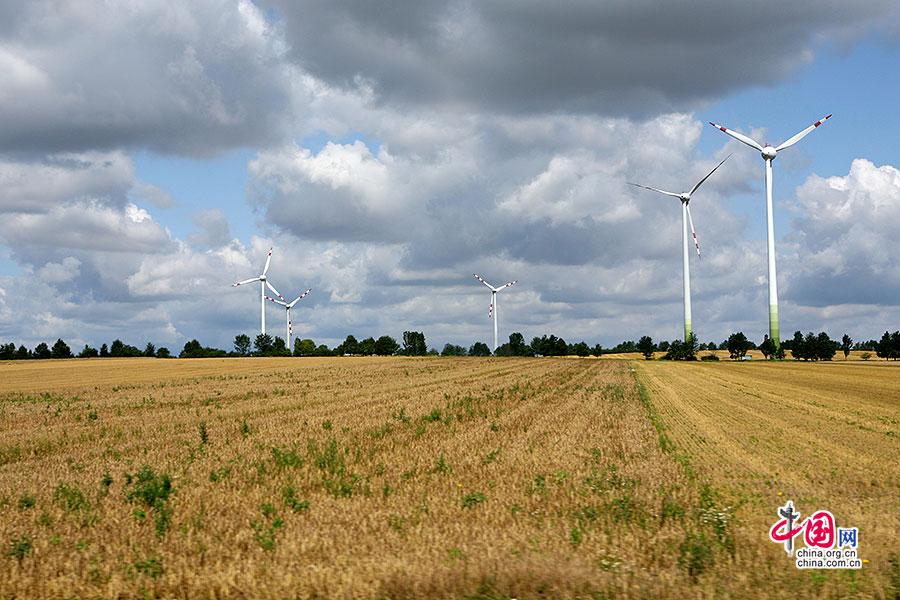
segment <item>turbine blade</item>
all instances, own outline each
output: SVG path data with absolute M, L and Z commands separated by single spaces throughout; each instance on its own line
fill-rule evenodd
M 310 293 L 311 289 L 308 289 L 308 290 L 299 296 L 293 301 L 289 304 L 288 303 L 288 308 L 292 308 L 298 301 L 304 297 L 309 293 Z
M 680 197 L 679 194 L 643 185 L 630 182 L 625 182 L 631 185 L 642 188 L 661 193 L 666 195 L 676 197 Z
M 283 297 L 274 287 L 267 279 L 265 283 L 268 288 L 283 301 L 285 301 Z
M 691 231 L 695 245 L 697 253 L 698 253 L 698 258 L 702 259 L 696 234 L 694 228 L 690 211 L 689 205 L 688 203 L 686 210 Z
M 702 179 L 695 185 L 689 193 L 689 195 L 693 195 L 694 192 L 731 156 L 731 153 L 715 167 Z
M 262 274 L 265 276 L 269 268 L 273 249 L 273 248 L 270 248 Z
M 265 298 L 266 299 L 272 301 L 272 302 L 283 306 L 287 306 L 287 304 L 286 303 L 282 301 L 268 296 L 264 296 Z
M 503 289 L 510 286 L 515 285 L 513 284 L 517 283 L 517 280 L 511 282 L 497 289 Z
M 751 138 L 717 124 L 710 122 L 709 123 L 713 126 L 719 129 L 734 138 L 762 152 L 764 147 Z
M 821 119 L 802 131 L 798 133 L 777 147 L 775 152 L 780 151 L 793 145 L 799 141 L 832 116 L 830 113 L 829 115 Z
M 482 278 L 476 274 L 473 273 L 474 276 L 486 286 L 492 290 L 492 292 L 496 290 L 487 282 Z
M 238 286 L 254 282 L 259 281 L 259 277 L 254 277 L 256 278 L 249 279 L 239 282 L 232 284 L 232 287 Z

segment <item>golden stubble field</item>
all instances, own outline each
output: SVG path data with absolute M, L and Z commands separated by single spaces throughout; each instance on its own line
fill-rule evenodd
M 833 596 L 890 597 L 900 592 L 900 574 L 889 564 L 898 518 L 898 425 L 898 369 L 883 364 L 850 364 L 861 371 L 830 369 L 839 365 L 692 364 L 590 359 L 331 358 L 327 359 L 103 359 L 0 364 L 0 598 L 316 598 L 520 598 Z M 767 534 L 777 506 L 790 496 L 804 516 L 821 507 L 833 511 L 840 525 L 861 527 L 860 555 L 872 561 L 860 572 L 798 572 Z
M 740 577 L 757 568 L 788 592 L 804 590 L 799 596 L 900 598 L 900 543 L 897 536 L 900 524 L 900 364 L 878 360 L 873 362 L 771 363 L 764 361 L 680 364 L 663 361 L 633 361 L 639 378 L 668 434 L 699 476 L 710 479 L 724 495 L 741 502 L 736 569 Z M 767 530 L 779 519 L 775 510 L 791 498 L 802 519 L 819 510 L 830 510 L 838 527 L 859 527 L 859 556 L 867 561 L 861 571 L 794 570 L 782 548 L 767 539 Z M 797 537 L 797 548 L 804 545 Z

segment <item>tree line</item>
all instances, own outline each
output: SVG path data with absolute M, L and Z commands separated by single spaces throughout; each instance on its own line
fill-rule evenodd
M 251 356 L 390 356 L 394 355 L 417 356 L 433 355 L 448 356 L 598 356 L 611 353 L 641 353 L 648 359 L 661 351 L 665 360 L 697 360 L 697 354 L 704 351 L 727 350 L 731 359 L 743 359 L 751 349 L 760 351 L 765 358 L 785 358 L 788 351 L 793 359 L 809 361 L 831 360 L 839 350 L 846 358 L 851 350 L 874 352 L 880 359 L 897 360 L 900 356 L 900 331 L 885 332 L 881 339 L 854 343 L 850 335 L 844 334 L 840 341 L 832 340 L 826 332 L 804 334 L 798 331 L 778 349 L 766 334 L 759 344 L 750 341 L 743 332 L 734 333 L 720 343 L 699 343 L 693 333 L 687 341 L 678 340 L 654 342 L 650 336 L 643 336 L 637 341 L 624 341 L 611 348 L 603 348 L 599 343 L 592 346 L 583 341 L 571 344 L 553 334 L 533 337 L 529 345 L 521 333 L 515 332 L 493 353 L 484 342 L 476 342 L 467 349 L 463 346 L 447 343 L 440 352 L 427 346 L 424 333 L 405 330 L 400 342 L 388 335 L 359 339 L 349 334 L 342 343 L 332 348 L 307 338 L 294 340 L 293 348 L 289 350 L 283 338 L 260 333 L 253 340 L 246 334 L 237 334 L 231 351 L 203 346 L 197 339 L 186 342 L 178 358 L 201 358 Z M 104 342 L 99 349 L 87 345 L 77 354 L 60 338 L 51 346 L 42 342 L 32 349 L 12 343 L 0 344 L 0 360 L 111 357 L 143 357 L 174 358 L 169 349 L 148 342 L 143 350 L 116 339 L 108 346 Z M 718 360 L 713 353 L 699 357 L 702 360 Z

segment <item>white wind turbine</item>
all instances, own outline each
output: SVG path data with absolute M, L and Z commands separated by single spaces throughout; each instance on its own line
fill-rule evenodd
M 692 196 L 698 189 L 731 155 L 729 154 L 688 192 L 676 193 L 634 183 L 628 182 L 628 184 L 678 198 L 681 202 L 682 208 L 683 266 L 684 327 L 685 335 L 685 341 L 689 340 L 692 333 L 692 321 L 690 287 L 688 232 L 689 225 L 698 256 L 700 259 L 700 251 L 691 216 L 689 205 Z
M 498 317 L 497 292 L 518 282 L 517 280 L 510 282 L 503 286 L 496 288 L 491 285 L 478 275 L 473 273 L 475 277 L 491 290 L 492 294 L 491 299 L 491 303 L 489 313 L 489 318 L 493 317 L 494 323 L 494 342 L 493 351 L 496 352 L 498 345 Z
M 291 308 L 301 299 L 310 293 L 311 289 L 308 289 L 290 303 L 267 296 L 264 297 L 267 299 L 286 308 L 286 338 L 288 350 L 291 350 L 291 346 L 292 324 L 290 316 Z
M 259 281 L 261 282 L 261 333 L 265 335 L 265 310 L 266 286 L 276 295 L 283 300 L 283 298 L 267 279 L 266 274 L 269 268 L 272 254 L 272 248 L 270 248 L 262 274 L 256 277 L 232 284 L 232 287 L 243 285 Z
M 769 304 L 769 337 L 774 343 L 776 348 L 780 348 L 780 342 L 774 240 L 773 208 L 772 193 L 773 181 L 772 162 L 775 158 L 777 153 L 795 144 L 833 115 L 829 114 L 776 147 L 769 144 L 764 146 L 749 137 L 711 122 L 710 124 L 734 138 L 759 151 L 766 163 L 765 179 L 766 187 L 767 237 Z

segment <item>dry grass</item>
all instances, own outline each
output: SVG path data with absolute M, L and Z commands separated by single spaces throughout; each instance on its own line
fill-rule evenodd
M 897 445 L 885 431 L 896 430 L 897 369 L 858 364 L 871 370 L 858 377 L 819 365 L 702 364 L 563 359 L 331 358 L 194 360 L 116 359 L 25 362 L 0 366 L 0 598 L 258 598 L 437 598 L 756 597 L 778 595 L 887 596 L 893 589 L 884 564 L 897 521 Z M 778 502 L 777 490 L 794 499 L 800 509 L 829 508 L 840 524 L 861 527 L 861 552 L 874 566 L 852 577 L 846 573 L 800 574 L 765 536 Z M 825 424 L 825 433 L 844 436 L 810 444 L 808 428 Z M 817 374 L 835 372 L 835 379 L 803 383 L 801 367 Z M 804 397 L 809 386 L 835 390 L 826 396 Z M 781 450 L 793 452 L 794 467 L 780 467 Z
M 592 594 L 670 596 L 683 587 L 687 577 L 676 552 L 698 496 L 680 468 L 661 451 L 627 363 L 618 361 L 463 359 L 362 359 L 130 360 L 38 362 L 4 365 L 0 374 L 0 531 L 9 550 L 0 559 L 0 597 L 394 597 L 588 597 Z M 159 501 L 165 490 L 164 476 L 170 477 L 172 493 Z
M 633 362 L 671 439 L 688 458 L 699 477 L 708 478 L 744 505 L 737 513 L 742 525 L 736 529 L 735 578 L 774 590 L 788 590 L 800 597 L 900 597 L 900 571 L 896 560 L 900 549 L 895 537 L 900 525 L 900 367 L 895 362 L 775 363 L 710 363 L 676 364 L 664 361 Z M 832 511 L 839 527 L 860 527 L 859 556 L 869 561 L 861 571 L 797 571 L 779 546 L 767 540 L 767 530 L 777 519 L 775 509 L 791 498 L 804 518 L 820 508 Z

